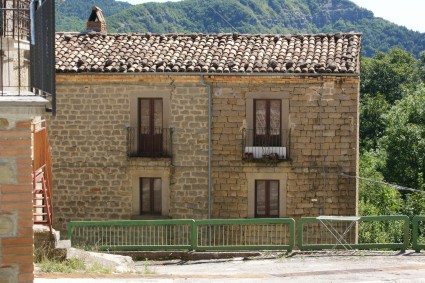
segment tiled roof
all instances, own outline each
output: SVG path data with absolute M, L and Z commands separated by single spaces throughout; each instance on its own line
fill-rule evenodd
M 347 33 L 304 35 L 264 35 L 222 34 L 125 34 L 88 33 L 83 34 L 57 33 L 56 38 L 56 72 L 192 72 L 215 73 L 258 73 L 262 72 L 281 73 L 354 73 L 358 74 L 360 68 L 361 34 L 355 33 Z

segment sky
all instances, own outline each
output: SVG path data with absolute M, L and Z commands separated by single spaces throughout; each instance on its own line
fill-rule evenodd
M 425 32 L 425 21 L 424 17 L 425 5 L 425 0 L 350 0 L 360 6 L 372 11 L 376 17 L 380 17 L 395 23 L 416 31 Z M 139 4 L 149 2 L 156 2 L 181 1 L 179 0 L 118 0 L 121 1 L 128 2 L 134 4 Z

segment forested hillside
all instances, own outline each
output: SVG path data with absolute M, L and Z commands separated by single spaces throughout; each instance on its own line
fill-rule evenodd
M 121 2 L 113 0 L 55 0 L 56 8 L 56 31 L 84 31 L 86 26 L 86 22 L 89 16 L 90 16 L 91 8 L 95 5 L 101 8 L 106 18 L 110 16 L 118 13 L 134 6 L 126 2 Z
M 376 51 L 388 51 L 391 46 L 398 46 L 418 56 L 421 51 L 425 50 L 425 34 L 412 31 L 379 18 L 375 18 L 372 12 L 359 7 L 348 0 L 210 0 L 185 0 L 180 2 L 150 3 L 134 6 L 128 3 L 111 0 L 57 0 L 57 31 L 84 31 L 86 21 L 93 5 L 99 6 L 106 16 L 109 32 L 149 32 L 160 33 L 183 32 L 189 33 L 196 32 L 211 33 L 228 32 L 251 33 L 315 33 L 343 31 L 341 32 L 355 31 L 363 33 L 363 54 L 368 57 L 372 56 Z

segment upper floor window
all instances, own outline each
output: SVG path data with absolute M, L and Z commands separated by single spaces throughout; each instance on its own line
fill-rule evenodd
M 290 142 L 290 130 L 288 129 L 289 121 L 289 100 L 280 98 L 285 95 L 278 93 L 265 94 L 259 93 L 247 94 L 246 105 L 246 117 L 247 127 L 243 130 L 242 154 L 244 161 L 253 161 L 260 160 L 268 163 L 270 161 L 274 163 L 279 161 L 288 160 L 289 156 Z
M 162 98 L 139 98 L 139 126 L 138 130 L 139 134 L 139 152 L 145 156 L 150 155 L 155 155 L 162 152 L 163 144 L 163 113 Z
M 129 157 L 171 157 L 172 151 L 172 130 L 169 126 L 170 116 L 170 99 L 169 90 L 165 91 L 157 90 L 154 95 L 150 90 L 139 94 L 130 95 L 130 117 L 129 126 L 127 129 L 127 152 Z
M 281 146 L 282 141 L 281 134 L 281 100 L 275 99 L 254 99 L 254 146 Z

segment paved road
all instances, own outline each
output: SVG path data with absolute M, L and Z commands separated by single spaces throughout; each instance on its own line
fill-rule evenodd
M 286 257 L 267 259 L 245 260 L 241 259 L 186 262 L 150 263 L 138 262 L 138 274 L 88 275 L 74 274 L 70 275 L 38 274 L 35 283 L 103 283 L 166 282 L 231 282 L 315 282 L 371 282 L 425 282 L 425 253 L 419 254 L 411 252 L 400 254 L 392 252 L 384 253 L 358 252 L 352 253 L 308 253 L 296 254 L 290 257 Z

